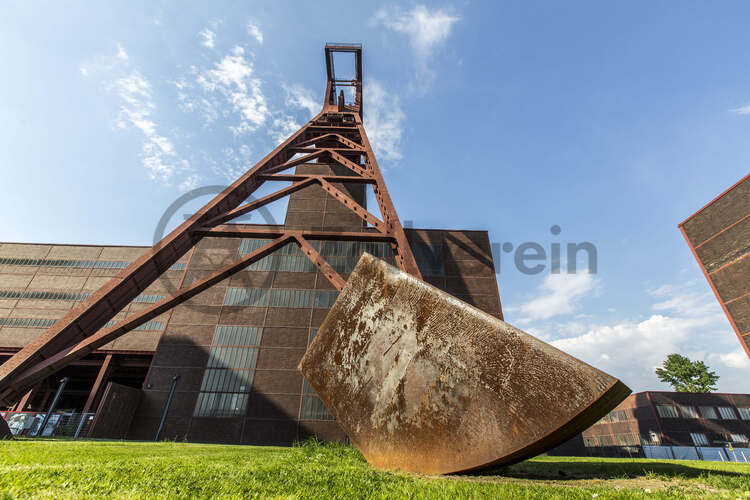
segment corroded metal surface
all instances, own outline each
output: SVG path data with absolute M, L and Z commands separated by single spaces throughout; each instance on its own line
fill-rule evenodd
M 299 370 L 308 379 L 352 441 L 373 466 L 426 473 L 451 473 L 518 461 L 540 453 L 564 441 L 595 422 L 625 398 L 631 391 L 616 379 L 374 257 L 364 254 L 300 363 Z

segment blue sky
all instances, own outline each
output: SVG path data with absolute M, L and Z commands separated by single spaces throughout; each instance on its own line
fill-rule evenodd
M 591 242 L 598 248 L 598 273 L 550 274 L 548 269 L 530 276 L 513 267 L 513 254 L 500 252 L 499 287 L 508 321 L 617 376 L 635 390 L 664 389 L 652 371 L 670 351 L 704 360 L 721 375 L 720 391 L 747 392 L 748 361 L 676 226 L 747 173 L 750 153 L 750 75 L 746 3 L 461 2 L 457 3 L 300 3 L 270 2 L 153 3 L 147 2 L 39 4 L 9 1 L 0 6 L 0 54 L 4 76 L 0 81 L 0 177 L 2 183 L 0 241 L 151 245 L 157 220 L 177 197 L 195 187 L 228 183 L 319 109 L 324 85 L 324 42 L 361 42 L 364 46 L 366 125 L 401 218 L 419 227 L 486 229 L 495 243 L 537 242 L 549 251 L 550 243 Z M 549 233 L 553 224 L 561 227 L 559 236 Z M 283 205 L 272 212 L 280 219 Z

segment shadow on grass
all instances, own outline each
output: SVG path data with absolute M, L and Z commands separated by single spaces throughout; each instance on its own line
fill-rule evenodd
M 608 461 L 604 460 L 595 462 L 575 461 L 528 461 L 504 467 L 490 468 L 456 476 L 486 477 L 491 476 L 499 476 L 523 479 L 552 480 L 622 479 L 626 479 L 654 475 L 687 478 L 697 478 L 708 474 L 730 478 L 748 478 L 747 472 L 730 471 L 698 465 L 690 466 L 676 463 L 651 461 Z

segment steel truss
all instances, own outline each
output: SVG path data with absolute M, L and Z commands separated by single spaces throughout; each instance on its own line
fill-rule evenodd
M 19 399 L 37 382 L 225 279 L 290 242 L 298 244 L 304 253 L 339 291 L 344 287 L 345 281 L 309 242 L 318 240 L 389 241 L 393 249 L 399 268 L 417 277 L 421 276 L 363 126 L 362 85 L 362 51 L 359 45 L 326 45 L 327 82 L 324 103 L 321 112 L 192 216 L 69 313 L 15 354 L 0 367 L 0 399 L 10 405 Z M 107 328 L 105 324 L 205 237 L 243 237 L 272 238 L 271 242 L 200 280 L 180 289 L 166 298 Z M 225 224 L 232 220 L 314 184 L 321 186 L 323 190 L 363 220 L 363 232 L 289 230 L 283 227 L 259 228 Z M 374 215 L 337 187 L 337 183 L 351 184 L 362 183 L 372 186 L 382 219 Z M 334 74 L 333 55 L 342 52 L 355 54 L 355 80 L 338 80 Z M 283 172 L 307 164 L 312 165 L 340 165 L 349 171 L 351 175 L 327 175 Z M 288 186 L 255 200 L 243 204 L 263 183 L 276 181 L 291 182 Z M 355 103 L 346 103 L 343 92 L 335 93 L 342 86 L 354 87 Z

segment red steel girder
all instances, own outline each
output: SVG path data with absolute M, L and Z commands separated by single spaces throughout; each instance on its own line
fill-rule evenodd
M 65 316 L 15 354 L 0 367 L 0 398 L 9 404 L 18 400 L 34 382 L 49 375 L 145 322 L 159 315 L 246 265 L 248 260 L 241 260 L 149 307 L 109 328 L 103 326 L 192 248 L 202 238 L 208 236 L 226 237 L 230 229 L 214 227 L 279 199 L 314 182 L 374 228 L 357 233 L 342 232 L 298 233 L 283 232 L 276 238 L 293 238 L 339 290 L 343 281 L 305 240 L 308 239 L 350 239 L 360 241 L 390 241 L 395 251 L 397 266 L 417 277 L 421 276 L 387 190 L 362 123 L 361 46 L 326 46 L 326 63 L 331 62 L 332 53 L 341 50 L 354 52 L 358 78 L 350 82 L 334 80 L 330 71 L 322 111 L 208 203 Z M 353 176 L 328 176 L 274 177 L 279 172 L 326 157 L 352 171 Z M 331 183 L 372 183 L 383 221 L 371 213 Z M 241 205 L 267 180 L 288 180 L 294 184 L 257 200 Z M 335 91 L 338 84 L 355 86 L 355 102 L 344 106 L 343 113 L 339 108 Z M 364 167 L 346 157 L 347 153 L 365 157 Z M 309 147 L 311 152 L 295 159 L 296 152 Z M 343 148 L 329 147 L 332 142 L 338 142 Z

